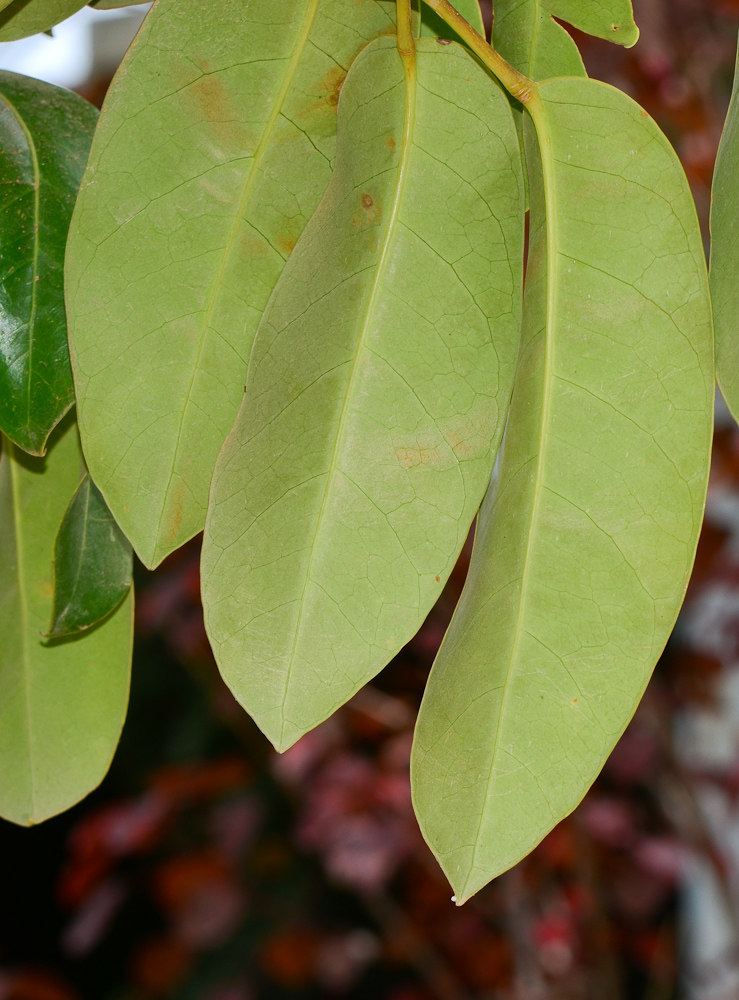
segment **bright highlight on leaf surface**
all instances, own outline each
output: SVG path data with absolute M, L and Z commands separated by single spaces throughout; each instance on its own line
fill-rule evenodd
M 68 18 L 85 6 L 87 0 L 11 0 L 10 4 L 0 4 L 0 43 L 19 39 L 47 31 Z
M 37 455 L 44 452 L 48 435 L 75 401 L 67 338 L 63 285 L 65 245 L 70 218 L 97 119 L 97 110 L 71 92 L 22 76 L 0 70 L 0 288 L 0 429 L 24 450 Z
M 113 518 L 102 496 L 90 477 L 86 474 L 72 498 L 59 528 L 54 547 L 54 596 L 50 629 L 47 635 L 55 637 L 84 631 L 108 616 L 115 609 L 132 587 L 132 548 Z
M 557 76 L 585 76 L 585 70 L 578 48 L 568 31 L 553 19 L 558 18 L 589 34 L 627 46 L 634 46 L 640 34 L 634 22 L 631 0 L 518 0 L 494 0 L 494 45 L 503 57 L 520 71 L 532 79 L 539 80 Z
M 417 45 L 416 69 L 406 77 L 393 39 L 379 39 L 358 57 L 344 86 L 339 111 L 339 151 L 331 185 L 283 272 L 257 333 L 242 409 L 216 467 L 203 553 L 203 591 L 207 628 L 221 671 L 240 702 L 279 749 L 284 749 L 330 714 L 385 665 L 415 633 L 438 596 L 454 564 L 486 486 L 508 406 L 519 333 L 523 215 L 518 143 L 508 100 L 492 79 L 460 46 L 423 39 Z
M 281 269 L 328 183 L 335 146 L 336 105 L 346 69 L 362 46 L 382 31 L 392 31 L 393 5 L 372 0 L 222 0 L 157 0 L 110 89 L 71 227 L 67 261 L 68 303 L 82 440 L 91 474 L 145 565 L 152 566 L 203 528 L 213 466 L 241 402 L 254 331 Z
M 532 102 L 543 166 L 531 172 L 531 235 L 522 345 L 502 459 L 482 508 L 469 576 L 460 602 L 431 673 L 418 720 L 412 762 L 414 802 L 422 830 L 462 902 L 518 860 L 580 801 L 632 716 L 675 621 L 685 593 L 702 519 L 711 442 L 713 383 L 712 332 L 703 247 L 687 182 L 671 147 L 645 112 L 619 91 L 591 80 L 562 79 L 545 82 Z M 529 129 L 528 162 L 537 165 L 537 142 Z
M 100 627 L 78 637 L 47 640 L 42 636 L 50 620 L 52 597 L 52 556 L 56 531 L 79 482 L 81 459 L 76 428 L 68 418 L 53 435 L 46 458 L 30 457 L 4 439 L 0 470 L 0 664 L 0 816 L 26 826 L 41 821 L 71 806 L 101 782 L 114 752 L 127 709 L 134 601 L 130 595 Z

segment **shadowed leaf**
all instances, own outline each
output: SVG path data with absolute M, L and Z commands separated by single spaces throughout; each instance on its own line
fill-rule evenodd
M 11 2 L 0 6 L 0 42 L 6 42 L 49 31 L 55 25 L 62 22 L 86 5 L 86 0 L 11 0 Z
M 80 484 L 67 509 L 57 535 L 54 550 L 54 596 L 51 627 L 47 636 L 54 637 L 76 633 L 87 629 L 109 615 L 127 594 L 132 582 L 132 549 L 110 512 L 99 491 L 88 474 Z

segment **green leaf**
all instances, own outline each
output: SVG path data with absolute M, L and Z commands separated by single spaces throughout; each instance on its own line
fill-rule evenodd
M 710 277 L 716 335 L 716 362 L 718 383 L 725 400 L 735 419 L 739 419 L 739 282 L 736 278 L 739 274 L 739 60 L 731 100 L 717 157 L 712 189 Z
M 421 37 L 434 37 L 459 41 L 458 36 L 439 16 L 424 3 L 421 3 L 421 28 L 420 33 Z M 454 5 L 458 11 L 479 34 L 485 37 L 485 31 L 480 6 L 477 0 L 458 0 Z
M 159 0 L 146 19 L 108 94 L 70 231 L 67 266 L 69 319 L 83 444 L 91 474 L 145 565 L 153 566 L 203 527 L 213 466 L 241 402 L 253 334 L 282 267 L 327 186 L 335 149 L 336 105 L 347 67 L 363 45 L 382 31 L 394 31 L 391 4 L 365 0 L 220 0 Z
M 0 324 L 0 429 L 24 450 L 37 455 L 43 454 L 49 433 L 75 401 L 66 330 L 63 279 L 65 245 L 70 219 L 97 118 L 97 110 L 73 93 L 27 77 L 0 70 Z
M 47 31 L 57 24 L 65 20 L 86 5 L 86 0 L 14 0 L 0 9 L 0 42 L 11 41 Z
M 425 836 L 462 902 L 497 875 L 516 863 L 580 801 L 632 716 L 675 621 L 688 582 L 702 519 L 711 443 L 713 390 L 711 315 L 702 242 L 687 182 L 674 152 L 651 119 L 623 93 L 591 80 L 559 79 L 541 85 L 537 117 L 543 170 L 531 173 L 531 233 L 522 345 L 502 459 L 482 507 L 467 584 L 431 673 L 419 715 L 412 758 L 413 801 Z M 537 167 L 536 144 L 527 128 L 527 160 Z
M 99 783 L 109 766 L 126 713 L 132 643 L 133 600 L 130 595 L 103 624 L 81 636 L 45 641 L 41 634 L 50 619 L 52 596 L 52 556 L 56 529 L 78 484 L 81 461 L 77 432 L 70 417 L 53 434 L 46 459 L 31 457 L 4 439 L 0 470 L 0 629 L 3 639 L 0 649 L 0 816 L 20 824 L 35 824 L 71 806 Z
M 108 616 L 123 600 L 132 585 L 132 548 L 113 518 L 102 496 L 88 474 L 80 484 L 68 507 L 56 538 L 54 553 L 54 595 L 51 627 L 47 635 L 56 637 L 86 630 Z
M 636 43 L 639 33 L 633 19 L 631 0 L 545 0 L 495 0 L 495 12 L 493 36 L 495 46 L 504 58 L 529 77 L 536 80 L 557 76 L 585 76 L 585 70 L 578 48 L 569 33 L 552 18 L 557 17 L 584 32 L 629 47 Z
M 393 39 L 381 39 L 368 46 L 355 62 L 341 96 L 338 161 L 330 185 L 279 281 L 256 336 L 242 409 L 216 467 L 203 551 L 203 591 L 207 628 L 220 669 L 237 698 L 280 751 L 324 719 L 376 674 L 416 632 L 445 585 L 486 487 L 508 404 L 519 332 L 523 216 L 518 144 L 509 104 L 500 89 L 462 46 L 423 39 L 418 43 L 417 68 L 407 79 Z

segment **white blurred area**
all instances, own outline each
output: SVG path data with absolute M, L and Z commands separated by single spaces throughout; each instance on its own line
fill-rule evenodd
M 92 78 L 109 76 L 113 74 L 134 37 L 151 3 L 109 10 L 98 10 L 86 7 L 52 29 L 52 36 L 40 34 L 13 42 L 0 43 L 0 68 L 38 78 L 47 82 L 71 89 L 79 87 Z

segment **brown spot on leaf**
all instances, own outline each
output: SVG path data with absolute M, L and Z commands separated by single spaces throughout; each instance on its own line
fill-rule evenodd
M 285 235 L 283 236 L 278 236 L 275 242 L 281 251 L 288 256 L 291 254 L 297 242 L 297 237 Z
M 436 582 L 440 582 L 441 578 L 439 575 L 436 575 L 435 578 Z
M 436 38 L 437 44 L 443 45 L 447 45 L 451 44 L 451 39 L 442 38 L 438 38 L 437 40 Z
M 372 197 L 368 194 L 364 193 L 361 200 L 362 202 L 362 206 L 366 209 L 370 209 L 374 205 L 374 201 Z
M 426 448 L 419 446 L 414 447 L 403 447 L 396 449 L 396 455 L 400 463 L 404 468 L 409 469 L 416 468 L 422 466 L 432 467 L 437 465 L 441 462 L 443 455 L 439 448 Z
M 199 108 L 209 121 L 227 122 L 233 120 L 232 107 L 232 99 L 228 90 L 217 76 L 203 76 L 191 87 L 191 93 Z
M 396 143 L 395 139 L 391 136 L 387 136 L 385 140 L 385 144 L 391 149 L 396 149 Z

